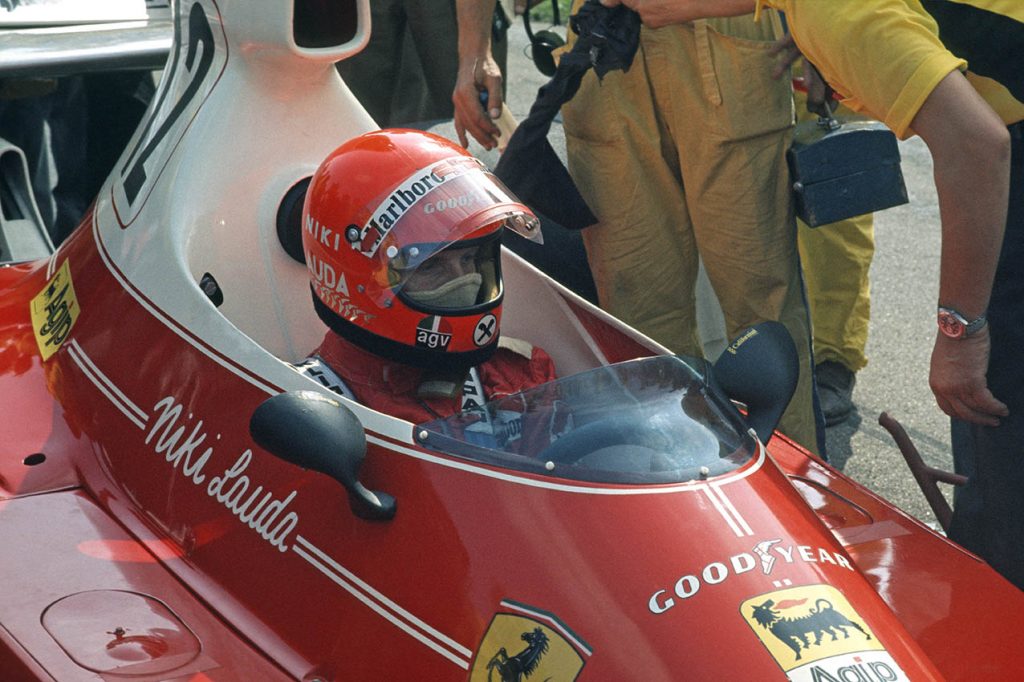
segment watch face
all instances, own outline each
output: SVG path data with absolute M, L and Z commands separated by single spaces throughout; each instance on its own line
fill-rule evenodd
M 941 332 L 948 337 L 958 339 L 965 335 L 966 328 L 963 322 L 954 315 L 946 311 L 940 311 L 938 314 L 938 325 Z

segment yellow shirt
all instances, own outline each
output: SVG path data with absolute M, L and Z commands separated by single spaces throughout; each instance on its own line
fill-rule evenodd
M 857 111 L 863 111 L 884 122 L 902 139 L 911 135 L 910 125 L 923 103 L 942 79 L 954 70 L 968 71 L 968 63 L 950 52 L 939 39 L 939 26 L 917 0 L 757 0 L 758 12 L 764 5 L 785 11 L 789 28 L 802 53 L 819 69 L 826 80 L 844 99 L 844 104 Z M 1008 124 L 1024 120 L 1024 104 L 1013 97 L 1007 89 L 995 81 L 967 72 L 967 77 L 978 92 Z M 972 5 L 1024 22 L 1024 0 L 955 0 L 963 4 Z

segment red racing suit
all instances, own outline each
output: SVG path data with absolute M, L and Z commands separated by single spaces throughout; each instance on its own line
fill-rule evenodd
M 346 384 L 358 402 L 377 411 L 415 423 L 420 423 L 440 418 L 446 418 L 464 409 L 464 398 L 461 394 L 451 398 L 424 398 L 417 396 L 417 390 L 422 383 L 424 371 L 412 366 L 387 360 L 360 348 L 333 332 L 328 332 L 320 346 L 313 353 L 328 365 Z M 491 358 L 476 368 L 485 394 L 482 402 L 498 399 L 556 379 L 554 363 L 546 352 L 524 341 L 501 337 L 498 349 Z

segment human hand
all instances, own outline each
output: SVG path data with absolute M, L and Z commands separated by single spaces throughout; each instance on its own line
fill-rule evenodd
M 807 109 L 811 112 L 823 117 L 828 118 L 837 107 L 838 103 L 833 97 L 833 92 L 816 67 L 805 59 L 803 63 L 803 79 L 807 95 Z
M 931 359 L 930 385 L 939 406 L 947 415 L 966 421 L 989 426 L 999 426 L 999 418 L 1009 415 L 1006 405 L 995 398 L 987 386 L 986 373 L 988 367 L 990 343 L 989 329 L 987 325 L 968 338 L 952 339 L 938 332 Z
M 502 74 L 492 56 L 488 54 L 485 59 L 478 59 L 464 68 L 460 68 L 452 98 L 454 109 L 454 121 L 456 133 L 463 148 L 468 146 L 467 130 L 485 149 L 491 149 L 496 145 L 500 132 L 493 120 L 499 117 L 502 109 Z M 487 111 L 481 104 L 481 93 L 487 93 Z
M 783 37 L 775 42 L 770 51 L 771 54 L 780 56 L 771 74 L 773 79 L 777 80 L 786 74 L 788 70 L 802 55 L 791 34 L 786 33 Z
M 833 92 L 816 67 L 807 60 L 803 58 L 802 67 L 802 79 L 803 87 L 806 92 L 806 102 L 808 111 L 827 118 L 836 108 L 838 104 L 832 96 Z M 776 42 L 771 49 L 772 54 L 781 55 L 772 71 L 772 77 L 776 80 L 784 76 L 792 65 L 803 57 L 791 34 L 787 34 Z

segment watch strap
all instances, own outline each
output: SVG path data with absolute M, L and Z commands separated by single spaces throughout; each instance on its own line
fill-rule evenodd
M 963 338 L 968 337 L 977 332 L 984 327 L 987 322 L 987 317 L 986 313 L 981 314 L 978 318 L 968 321 L 966 317 L 956 309 L 942 306 L 938 306 L 938 314 L 944 313 L 953 317 L 964 326 Z

